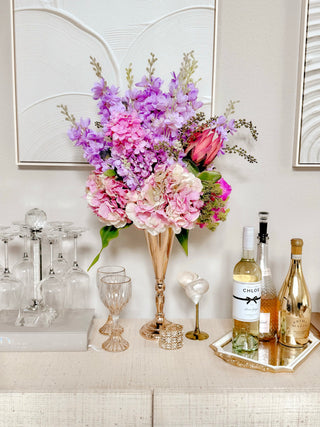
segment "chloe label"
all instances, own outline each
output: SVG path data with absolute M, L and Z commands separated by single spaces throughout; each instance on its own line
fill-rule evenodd
M 261 294 L 261 282 L 256 282 L 252 283 L 248 282 L 243 282 L 233 281 L 233 318 L 240 321 L 247 322 L 251 322 L 258 321 L 260 316 Z

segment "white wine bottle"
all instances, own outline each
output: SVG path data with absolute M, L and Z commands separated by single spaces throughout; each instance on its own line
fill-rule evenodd
M 281 344 L 291 347 L 303 347 L 308 343 L 311 319 L 311 298 L 304 279 L 301 262 L 302 256 L 302 252 L 303 240 L 299 238 L 291 239 L 291 260 L 289 270 L 281 289 L 278 297 L 279 303 L 279 315 L 278 338 Z
M 257 350 L 259 343 L 259 323 L 261 295 L 261 272 L 260 268 L 256 263 L 254 259 L 254 250 L 255 244 L 254 227 L 243 227 L 243 252 L 241 260 L 235 265 L 233 273 L 233 328 L 232 347 L 235 352 L 249 352 Z
M 257 263 L 261 270 L 262 275 L 261 296 L 260 322 L 259 329 L 259 339 L 262 341 L 269 341 L 275 339 L 277 331 L 278 319 L 277 292 L 273 283 L 271 271 L 268 260 L 268 243 L 269 237 L 267 232 L 269 212 L 259 212 L 259 229 L 257 251 Z

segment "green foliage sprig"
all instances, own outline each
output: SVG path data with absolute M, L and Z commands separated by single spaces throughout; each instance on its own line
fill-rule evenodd
M 56 108 L 60 108 L 61 113 L 65 116 L 65 120 L 70 122 L 72 125 L 76 126 L 76 120 L 74 116 L 74 115 L 69 113 L 68 108 L 66 105 L 61 104 L 56 106 L 58 107 Z
M 242 157 L 250 163 L 257 163 L 257 161 L 255 157 L 249 154 L 248 154 L 246 150 L 240 147 L 237 146 L 239 145 L 230 146 L 227 144 L 224 148 L 224 152 L 226 153 L 233 154 L 237 154 L 241 157 Z
M 194 56 L 194 52 L 193 50 L 191 51 L 183 54 L 183 57 L 180 69 L 180 74 L 179 72 L 180 80 L 182 81 L 185 88 L 186 89 L 189 83 L 193 83 L 194 85 L 198 85 L 197 84 L 201 79 L 194 81 L 192 76 L 194 74 L 198 67 L 198 62 L 195 58 Z
M 235 105 L 240 102 L 239 100 L 235 101 L 230 100 L 226 108 L 224 115 L 227 119 L 228 118 L 235 113 Z
M 253 125 L 252 121 L 249 121 L 249 122 L 245 119 L 240 119 L 235 121 L 235 128 L 239 129 L 239 128 L 243 127 L 249 129 L 251 134 L 255 141 L 256 140 L 257 142 L 258 136 L 258 132 L 256 126 Z
M 128 84 L 128 88 L 131 90 L 134 82 L 134 78 L 133 73 L 132 63 L 130 63 L 128 67 L 129 68 L 125 68 L 126 74 L 126 79 Z
M 95 73 L 98 78 L 102 78 L 102 68 L 99 62 L 97 61 L 95 57 L 90 56 L 90 63 L 92 66 Z
M 197 221 L 201 224 L 205 224 L 207 228 L 211 231 L 215 231 L 219 224 L 220 223 L 212 220 L 212 214 L 215 210 L 220 221 L 224 221 L 226 220 L 229 209 L 216 211 L 218 209 L 224 208 L 227 202 L 218 197 L 222 194 L 222 190 L 219 184 L 214 181 L 202 181 L 203 189 L 203 193 L 201 198 L 204 203 L 204 207 L 201 209 L 201 213 Z
M 150 54 L 150 58 L 148 60 L 148 66 L 146 67 L 147 77 L 148 81 L 150 82 L 155 71 L 155 69 L 154 65 L 157 61 L 158 60 L 155 55 L 155 54 L 151 52 Z

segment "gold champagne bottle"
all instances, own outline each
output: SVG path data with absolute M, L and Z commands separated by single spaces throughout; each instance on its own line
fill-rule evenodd
M 255 244 L 254 227 L 243 227 L 243 252 L 241 260 L 234 266 L 233 277 L 233 329 L 232 346 L 234 351 L 239 352 L 247 352 L 257 350 L 259 342 L 259 323 L 261 295 L 261 271 L 254 259 L 254 248 Z
M 297 238 L 291 240 L 291 259 L 289 271 L 282 286 L 278 297 L 279 303 L 279 314 L 278 337 L 280 343 L 290 347 L 302 347 L 307 344 L 309 335 L 311 316 L 311 298 L 304 279 L 301 262 L 303 241 L 304 240 Z

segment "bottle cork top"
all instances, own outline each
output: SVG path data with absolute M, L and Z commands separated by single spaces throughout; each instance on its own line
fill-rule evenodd
M 259 229 L 258 238 L 261 243 L 266 243 L 269 237 L 267 232 L 268 222 L 269 212 L 264 211 L 260 211 L 258 215 L 259 215 Z
M 301 255 L 302 253 L 303 240 L 299 238 L 295 238 L 291 239 L 291 253 L 295 255 Z
M 248 226 L 244 227 L 243 228 L 243 249 L 246 250 L 253 250 L 254 248 L 254 227 Z

